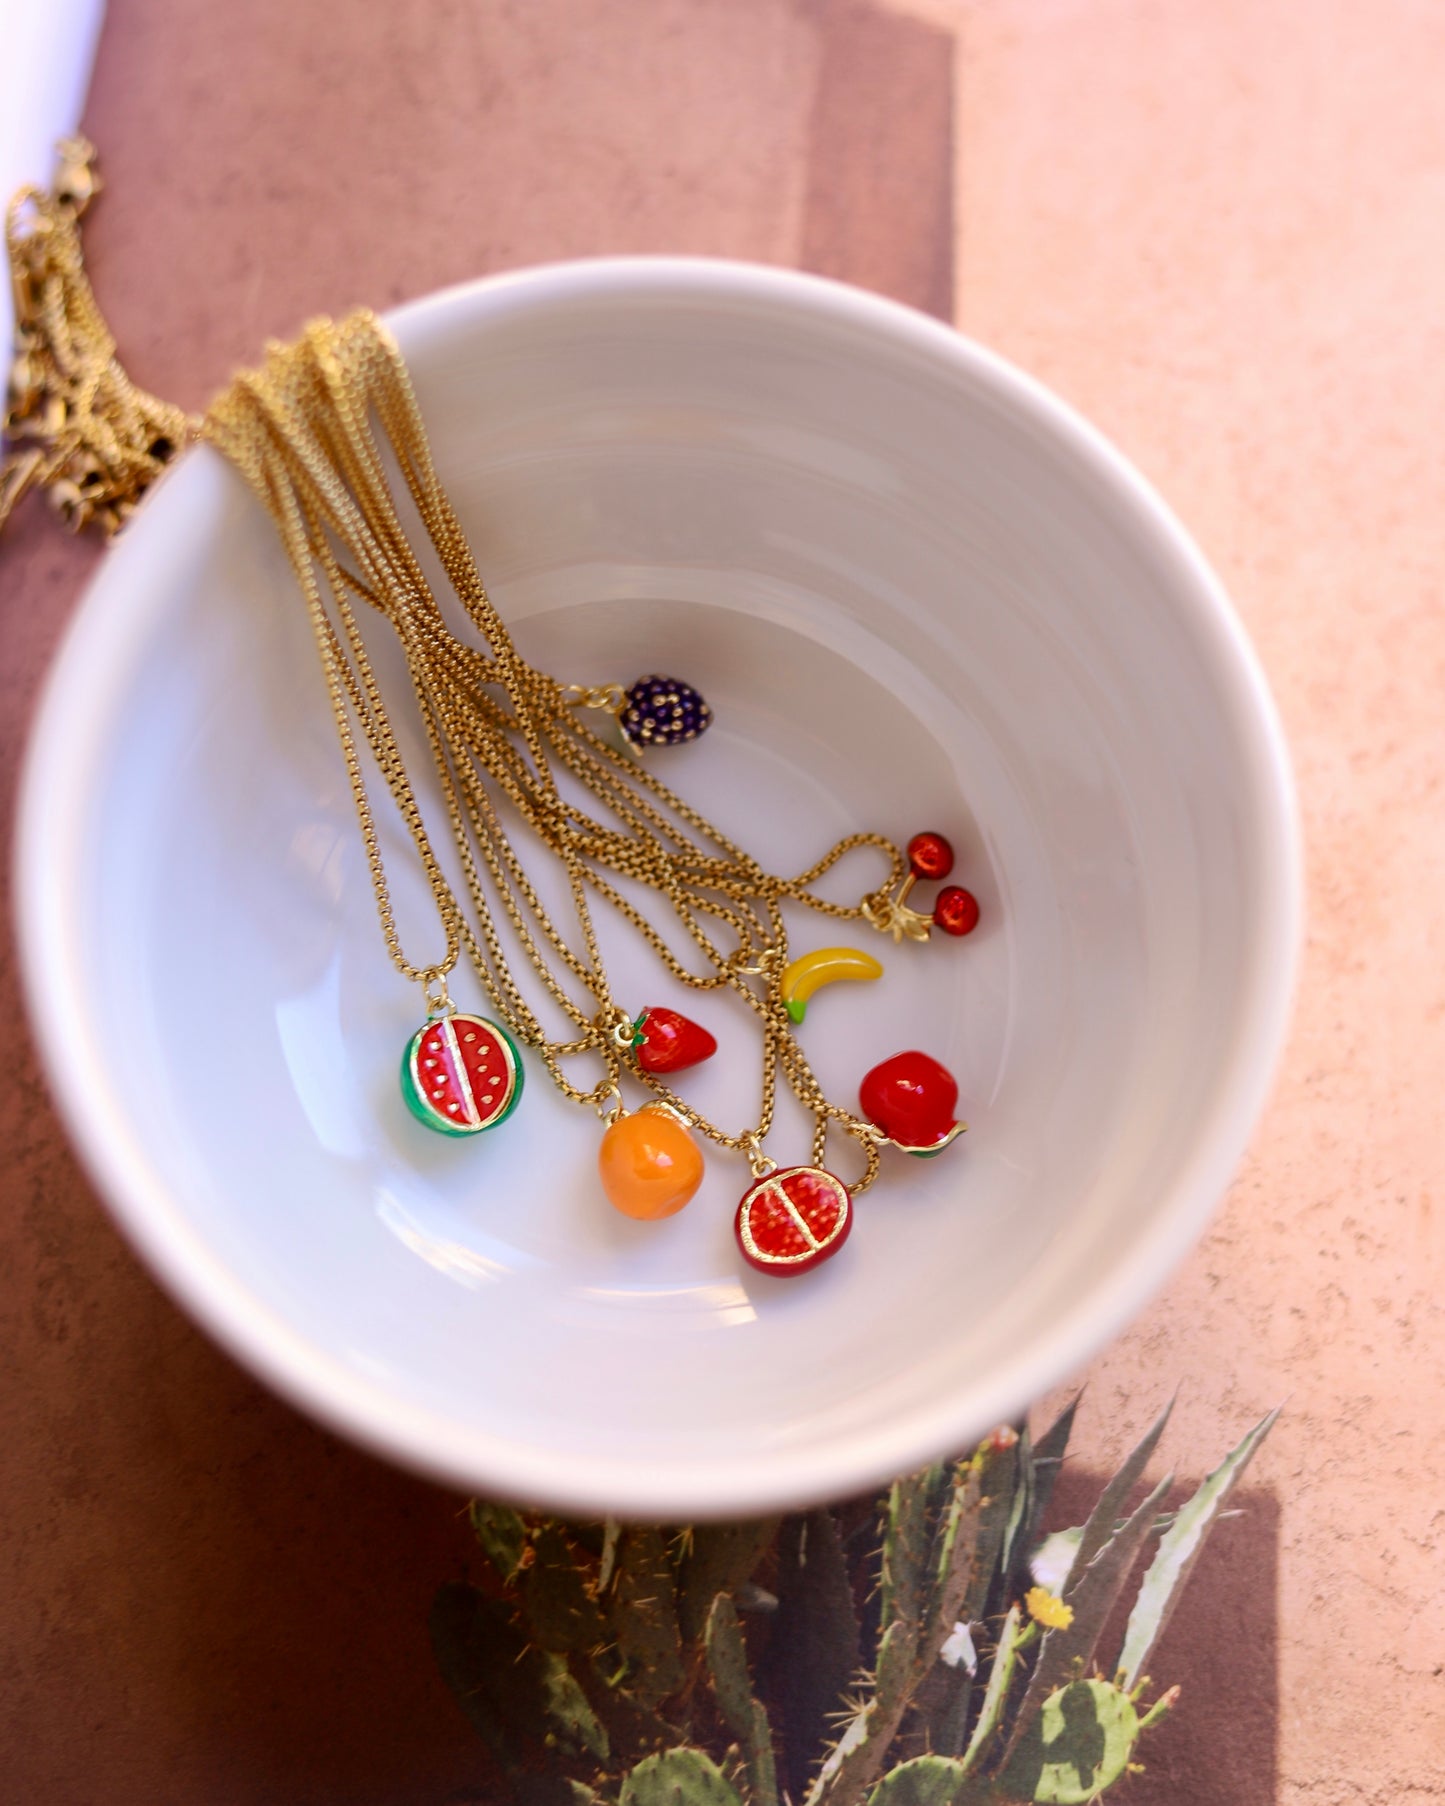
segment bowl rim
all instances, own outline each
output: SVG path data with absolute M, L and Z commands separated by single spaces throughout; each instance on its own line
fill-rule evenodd
M 744 1516 L 847 1496 L 924 1465 L 1022 1410 L 1082 1367 L 1144 1308 L 1191 1249 L 1223 1197 L 1267 1098 L 1288 1031 L 1303 930 L 1303 858 L 1297 801 L 1284 733 L 1259 661 L 1222 586 L 1188 532 L 1142 474 L 1091 424 L 1039 381 L 945 323 L 899 303 L 827 278 L 776 267 L 703 257 L 628 256 L 575 259 L 491 275 L 430 293 L 383 316 L 410 360 L 450 332 L 522 305 L 665 296 L 768 305 L 851 327 L 952 366 L 1090 470 L 1118 504 L 1122 526 L 1168 552 L 1177 574 L 1169 604 L 1188 610 L 1208 642 L 1261 823 L 1262 901 L 1235 1041 L 1189 1159 L 1135 1241 L 1092 1289 L 981 1380 L 917 1401 L 913 1410 L 863 1436 L 770 1451 L 762 1462 L 640 1463 L 623 1455 L 581 1463 L 570 1450 L 516 1442 L 407 1403 L 311 1341 L 228 1271 L 159 1183 L 122 1116 L 107 1105 L 79 1107 L 86 1085 L 54 1085 L 55 1073 L 84 1074 L 93 1064 L 70 1003 L 80 1005 L 66 823 L 84 796 L 96 749 L 84 723 L 98 721 L 135 624 L 101 613 L 98 574 L 87 584 L 42 689 L 21 772 L 13 865 L 23 990 L 54 1103 L 86 1173 L 123 1233 L 164 1287 L 242 1365 L 316 1420 L 387 1459 L 447 1484 L 569 1513 L 673 1521 Z M 219 455 L 205 450 L 181 458 L 156 489 L 219 482 Z M 128 534 L 108 556 L 126 556 Z

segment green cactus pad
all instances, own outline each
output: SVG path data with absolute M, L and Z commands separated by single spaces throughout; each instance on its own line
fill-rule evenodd
M 778 1806 L 778 1791 L 772 1734 L 767 1712 L 753 1693 L 746 1649 L 733 1600 L 722 1592 L 716 1598 L 707 1624 L 705 1650 L 719 1710 L 741 1745 L 746 1766 L 751 1806 Z
M 584 1752 L 604 1762 L 611 1751 L 607 1733 L 591 1707 L 581 1686 L 564 1660 L 557 1656 L 543 1656 L 539 1664 L 545 1708 L 552 1731 L 564 1749 Z
M 516 1771 L 525 1760 L 528 1738 L 550 1730 L 564 1749 L 606 1759 L 608 1738 L 562 1658 L 536 1650 L 512 1622 L 509 1607 L 463 1583 L 447 1583 L 436 1596 L 428 1622 L 432 1647 L 443 1678 L 472 1724 L 505 1768 Z
M 975 1569 L 977 1537 L 981 1514 L 981 1484 L 978 1470 L 970 1463 L 960 1463 L 951 1471 L 951 1489 L 940 1512 L 930 1560 L 931 1571 L 928 1610 L 922 1644 L 924 1656 L 933 1662 L 962 1614 Z
M 847 1720 L 838 1739 L 826 1756 L 806 1797 L 805 1806 L 819 1806 L 836 1792 L 846 1792 L 845 1781 L 865 1766 L 872 1743 L 876 1741 L 872 1736 L 874 1721 L 878 1716 L 875 1697 Z M 878 1764 L 874 1764 L 870 1773 L 876 1773 Z
M 624 1532 L 620 1543 L 610 1604 L 610 1619 L 619 1652 L 633 1670 L 629 1688 L 638 1703 L 649 1709 L 657 1706 L 683 1686 L 685 1671 L 675 1597 L 674 1571 L 663 1532 L 655 1528 L 631 1527 Z
M 588 1589 L 580 1563 L 561 1527 L 549 1522 L 541 1527 L 532 1542 L 533 1560 L 520 1577 L 521 1602 L 533 1642 L 543 1650 L 560 1653 L 589 1650 L 606 1640 L 607 1626 L 603 1614 Z
M 1021 1632 L 1021 1611 L 1016 1603 L 1006 1615 L 990 1670 L 983 1703 L 963 1760 L 964 1768 L 970 1773 L 988 1752 L 990 1744 L 1002 1724 L 1018 1655 L 1018 1645 Z
M 503 1581 L 511 1581 L 520 1567 L 528 1536 L 526 1523 L 516 1511 L 509 1507 L 475 1499 L 470 1506 L 470 1521 L 480 1544 Z
M 1172 1483 L 1172 1475 L 1166 1475 L 1120 1529 L 1103 1545 L 1083 1573 L 1075 1577 L 1065 1598 L 1073 1613 L 1070 1624 L 1047 1630 L 1016 1718 L 1011 1743 L 1017 1748 L 1041 1712 L 1045 1700 L 1075 1675 L 1089 1670 L 1104 1628 L 1131 1575 L 1144 1542 L 1152 1527 L 1158 1506 Z
M 877 1652 L 875 1691 L 881 1713 L 890 1715 L 906 1701 L 913 1678 L 917 1626 L 896 1619 L 885 1631 Z
M 635 1766 L 622 1783 L 618 1806 L 742 1806 L 739 1796 L 717 1765 L 700 1749 L 682 1747 L 649 1757 Z
M 677 1606 L 682 1636 L 689 1642 L 702 1636 L 717 1593 L 733 1593 L 752 1576 L 762 1556 L 775 1537 L 781 1520 L 774 1518 L 726 1524 L 696 1526 L 692 1533 L 690 1550 L 681 1565 L 677 1586 Z
M 885 1628 L 896 1620 L 915 1623 L 923 1610 L 924 1568 L 929 1550 L 930 1472 L 913 1474 L 896 1481 L 889 1491 L 884 1530 L 880 1591 L 880 1621 Z
M 1001 1569 L 1001 1558 L 1009 1526 L 1014 1517 L 1014 1502 L 1019 1483 L 1019 1460 L 1017 1443 L 998 1448 L 991 1440 L 981 1446 L 975 1456 L 979 1474 L 980 1495 L 975 1566 L 959 1615 L 973 1621 L 996 1615 L 1006 1608 Z
M 1125 1772 L 1140 1728 L 1134 1704 L 1121 1689 L 1101 1680 L 1078 1680 L 1048 1695 L 1038 1716 L 1012 1756 L 1001 1778 L 1005 1792 L 1051 1806 L 1086 1806 Z
M 845 1709 L 844 1697 L 856 1681 L 862 1658 L 860 1626 L 846 1560 L 832 1512 L 822 1509 L 787 1519 L 778 1540 L 777 1592 L 780 1600 L 771 1640 L 773 1650 L 787 1650 L 788 1684 L 781 1689 L 781 1751 L 785 1787 L 795 1802 L 805 1798 L 816 1752 L 838 1735 L 838 1714 Z
M 867 1806 L 949 1806 L 966 1780 L 966 1773 L 961 1762 L 938 1755 L 924 1755 L 899 1765 L 883 1776 L 868 1797 Z

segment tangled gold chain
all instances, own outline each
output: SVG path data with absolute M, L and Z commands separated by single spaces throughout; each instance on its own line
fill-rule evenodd
M 432 1004 L 446 1007 L 446 979 L 464 951 L 509 1029 L 536 1050 L 561 1092 L 611 1118 L 618 1112 L 623 1074 L 643 1080 L 702 1134 L 762 1164 L 761 1144 L 773 1125 L 779 1073 L 815 1120 L 814 1163 L 822 1164 L 830 1123 L 850 1133 L 865 1149 L 864 1186 L 877 1170 L 879 1132 L 823 1094 L 794 1034 L 777 982 L 789 952 L 782 905 L 791 901 L 848 920 L 864 912 L 814 896 L 810 887 L 852 849 L 870 845 L 887 855 L 891 885 L 903 874 L 903 855 L 881 835 L 850 835 L 798 877 L 773 876 L 650 771 L 586 726 L 576 706 L 608 695 L 561 682 L 522 659 L 491 600 L 436 472 L 408 373 L 389 332 L 364 310 L 339 322 L 315 321 L 292 347 L 272 346 L 262 369 L 240 375 L 205 417 L 203 434 L 234 462 L 273 516 L 307 602 L 357 809 L 385 942 L 397 971 L 423 985 Z M 609 987 L 592 914 L 599 899 L 632 925 L 676 979 L 697 989 L 730 988 L 756 1012 L 763 1042 L 757 1125 L 729 1134 L 628 1060 L 633 1019 Z M 379 612 L 401 642 L 472 909 L 464 908 L 438 860 L 385 707 L 357 603 Z M 442 926 L 442 947 L 425 963 L 407 957 L 398 934 L 361 747 L 388 787 L 422 864 Z M 464 639 L 451 630 L 398 514 L 385 462 L 388 451 L 473 633 Z M 534 888 L 517 843 L 525 838 L 561 862 L 577 933 L 565 934 Z M 618 881 L 641 884 L 668 904 L 701 969 L 689 966 Z M 519 979 L 499 924 L 503 921 L 567 1027 L 550 1034 Z M 595 1083 L 577 1083 L 564 1068 L 581 1054 L 602 1065 Z
M 84 271 L 78 222 L 100 186 L 92 146 L 77 138 L 60 145 L 60 174 L 51 192 L 25 188 L 10 203 L 5 224 L 16 306 L 16 348 L 4 421 L 8 451 L 0 471 L 0 527 L 30 490 L 44 490 L 70 527 L 116 532 L 175 453 L 201 434 L 232 459 L 272 515 L 305 597 L 357 812 L 385 945 L 398 972 L 423 986 L 429 1012 L 452 1009 L 446 981 L 464 953 L 508 1028 L 537 1051 L 560 1091 L 612 1122 L 623 1110 L 623 1074 L 646 1084 L 696 1129 L 765 1171 L 764 1140 L 774 1124 L 779 1073 L 814 1120 L 813 1164 L 824 1165 L 830 1124 L 860 1142 L 865 1167 L 853 1190 L 864 1190 L 878 1172 L 880 1131 L 825 1098 L 797 1041 L 778 983 L 789 954 L 783 903 L 881 926 L 906 868 L 897 846 L 878 834 L 852 834 L 796 878 L 772 876 L 638 761 L 585 726 L 579 710 L 617 707 L 620 687 L 564 684 L 523 661 L 491 602 L 434 467 L 407 370 L 391 337 L 371 312 L 313 324 L 293 347 L 271 346 L 263 369 L 240 375 L 200 422 L 146 393 L 128 379 Z M 728 1134 L 630 1060 L 634 1022 L 609 988 L 592 916 L 598 899 L 630 924 L 680 983 L 739 994 L 757 1016 L 763 1046 L 756 1125 Z M 396 740 L 362 629 L 374 610 L 398 636 L 472 911 L 459 900 L 437 856 Z M 439 915 L 443 943 L 429 963 L 409 959 L 400 941 L 363 755 L 380 775 L 413 842 Z M 452 633 L 400 521 L 384 460 L 383 439 L 476 639 Z M 889 860 L 888 878 L 856 907 L 816 897 L 811 887 L 855 847 L 878 848 Z M 528 837 L 561 862 L 577 933 L 569 939 L 543 905 L 516 845 Z M 619 883 L 641 884 L 666 902 L 702 969 L 691 967 Z M 512 967 L 502 921 L 566 1026 L 549 1034 Z M 602 1066 L 595 1083 L 576 1083 L 564 1068 L 583 1055 Z
M 25 493 L 43 489 L 63 519 L 76 531 L 90 524 L 110 533 L 122 525 L 154 478 L 195 433 L 198 422 L 133 385 L 116 358 L 115 346 L 82 266 L 79 220 L 100 188 L 93 147 L 80 138 L 61 142 L 59 175 L 51 192 L 25 187 L 11 200 L 6 213 L 6 238 L 15 304 L 16 340 L 4 416 L 4 436 L 9 449 L 0 468 L 0 529 Z

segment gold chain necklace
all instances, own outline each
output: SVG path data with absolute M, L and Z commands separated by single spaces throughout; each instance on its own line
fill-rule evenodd
M 193 437 L 198 422 L 132 383 L 116 358 L 116 348 L 84 272 L 78 221 L 101 188 L 92 145 L 80 137 L 60 143 L 58 176 L 51 192 L 25 187 L 10 200 L 6 213 L 6 239 L 15 309 L 15 341 L 4 420 L 7 453 L 0 467 L 0 529 L 26 493 L 44 490 L 63 520 L 76 531 L 91 525 L 111 534 L 120 527 L 170 458 Z
M 852 1197 L 873 1183 L 885 1144 L 932 1155 L 954 1140 L 957 1088 L 947 1070 L 921 1053 L 900 1054 L 868 1073 L 857 1114 L 826 1098 L 794 1032 L 814 988 L 837 977 L 878 977 L 879 963 L 854 948 L 824 948 L 790 959 L 784 903 L 912 940 L 971 931 L 978 909 L 968 892 L 951 886 L 928 916 L 906 904 L 916 881 L 948 877 L 953 853 L 939 834 L 916 835 L 906 853 L 880 834 L 851 834 L 796 878 L 773 876 L 638 761 L 641 748 L 700 734 L 711 713 L 689 685 L 664 677 L 592 687 L 562 682 L 523 660 L 489 597 L 439 478 L 405 365 L 390 335 L 370 311 L 312 324 L 294 346 L 272 346 L 261 370 L 240 374 L 199 424 L 136 390 L 125 376 L 83 273 L 76 220 L 93 186 L 89 146 L 52 196 L 19 196 L 8 218 L 25 385 L 14 379 L 8 427 L 24 428 L 26 442 L 7 462 L 0 522 L 27 488 L 48 486 L 78 527 L 90 520 L 113 531 L 173 450 L 198 430 L 234 463 L 273 518 L 306 602 L 358 817 L 384 943 L 398 973 L 422 986 L 426 1016 L 403 1056 L 402 1094 L 422 1123 L 460 1137 L 506 1122 L 520 1101 L 526 1045 L 564 1096 L 595 1109 L 606 1126 L 598 1163 L 605 1192 L 626 1215 L 664 1217 L 688 1202 L 703 1175 L 694 1132 L 747 1158 L 753 1179 L 734 1221 L 743 1256 L 769 1273 L 800 1273 L 838 1250 L 852 1225 Z M 753 1011 L 760 1040 L 759 1112 L 751 1125 L 728 1130 L 709 1120 L 668 1082 L 717 1046 L 706 1030 L 668 1009 L 628 1010 L 610 987 L 593 919 L 600 902 L 633 928 L 677 981 L 698 991 L 729 989 Z M 366 643 L 380 620 L 397 637 L 438 780 L 462 891 L 447 877 L 413 790 Z M 429 960 L 410 958 L 400 940 L 367 775 L 369 760 L 408 831 L 437 911 L 440 936 Z M 405 532 L 388 472 L 388 453 L 466 620 L 466 635 L 454 633 Z M 811 1165 L 779 1168 L 763 1147 L 775 1121 L 779 1076 L 813 1120 Z M 854 849 L 883 853 L 886 877 L 852 907 L 815 896 L 813 886 Z M 538 851 L 561 867 L 572 931 L 565 932 L 527 873 Z M 459 1012 L 447 982 L 464 955 L 501 1021 Z M 863 1169 L 847 1186 L 826 1167 L 830 1130 L 858 1143 Z M 669 908 L 691 964 L 621 885 L 641 886 Z M 589 709 L 616 717 L 620 748 L 585 722 Z M 652 1100 L 630 1113 L 622 1082 L 645 1085 Z

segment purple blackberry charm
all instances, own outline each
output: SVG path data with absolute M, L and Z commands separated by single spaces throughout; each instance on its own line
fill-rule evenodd
M 702 696 L 691 686 L 672 677 L 655 674 L 639 678 L 626 692 L 617 717 L 624 737 L 638 751 L 650 746 L 676 745 L 696 739 L 712 723 L 712 711 Z

